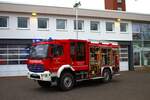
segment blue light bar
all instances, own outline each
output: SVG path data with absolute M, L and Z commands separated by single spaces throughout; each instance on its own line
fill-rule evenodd
M 50 37 L 47 39 L 33 39 L 32 42 L 35 43 L 43 41 L 52 41 L 52 38 Z
M 42 41 L 42 39 L 33 39 L 32 42 L 35 43 Z
M 53 38 L 49 37 L 48 41 L 52 41 L 52 39 Z

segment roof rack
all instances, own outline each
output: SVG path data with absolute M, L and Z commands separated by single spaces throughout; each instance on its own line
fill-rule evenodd
M 92 43 L 98 43 L 107 44 L 118 45 L 118 42 L 114 42 L 106 40 L 98 40 L 88 39 L 88 41 L 90 41 Z

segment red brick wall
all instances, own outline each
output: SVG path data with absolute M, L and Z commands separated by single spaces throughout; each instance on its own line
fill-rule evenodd
M 126 11 L 126 5 L 125 0 L 122 0 L 122 3 L 118 3 L 117 0 L 105 0 L 105 9 L 113 10 L 117 10 L 118 7 L 121 7 L 122 9 L 122 11 Z

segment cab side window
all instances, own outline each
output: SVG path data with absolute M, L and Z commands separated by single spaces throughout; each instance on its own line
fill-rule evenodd
M 84 61 L 85 59 L 85 43 L 83 42 L 79 42 L 77 43 L 77 47 L 76 52 L 77 50 L 76 59 L 78 61 Z
M 70 55 L 72 60 L 75 61 L 75 56 L 76 54 L 75 49 L 76 51 L 75 44 L 73 41 L 70 45 Z
M 51 54 L 55 57 L 57 57 L 63 55 L 63 46 L 59 45 L 53 45 L 51 52 Z
M 85 47 L 85 43 L 83 42 L 72 42 L 70 45 L 70 55 L 72 60 L 75 61 L 85 61 L 86 57 L 85 59 L 86 52 L 84 51 L 86 51 Z

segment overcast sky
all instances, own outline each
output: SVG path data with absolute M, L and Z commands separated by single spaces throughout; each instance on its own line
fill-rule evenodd
M 29 4 L 44 5 L 53 6 L 68 7 L 73 7 L 73 5 L 74 3 L 80 1 L 81 3 L 81 7 L 79 8 L 93 9 L 100 10 L 104 10 L 104 0 L 0 0 L 0 2 L 7 2 L 16 3 Z M 126 8 L 128 12 L 132 12 L 145 13 L 150 14 L 150 0 L 126 0 Z

